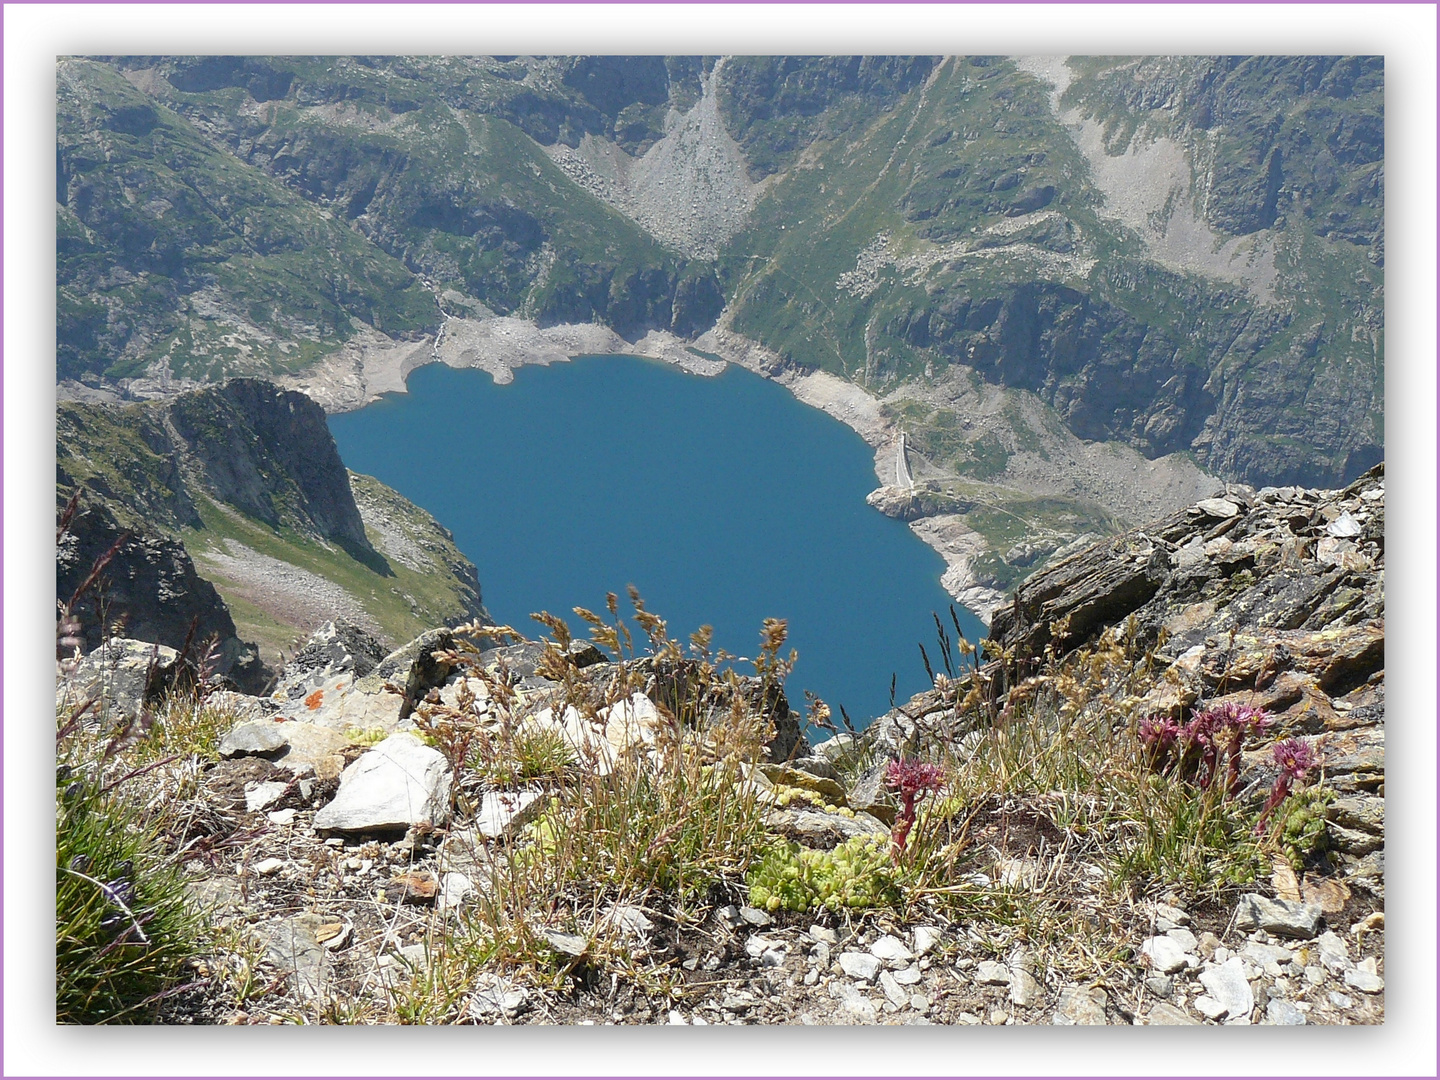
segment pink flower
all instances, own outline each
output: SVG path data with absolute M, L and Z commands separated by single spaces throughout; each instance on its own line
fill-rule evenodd
M 1311 745 L 1296 737 L 1275 743 L 1272 749 L 1272 759 L 1280 770 L 1257 822 L 1256 829 L 1257 834 L 1263 832 L 1271 814 L 1290 794 L 1292 783 L 1303 781 L 1309 770 L 1319 764 L 1319 759 Z
M 892 835 L 892 840 L 897 851 L 903 850 L 916 817 L 916 808 L 918 801 L 925 793 L 938 790 L 944 773 L 938 766 L 917 761 L 900 759 L 890 761 L 886 773 L 885 786 L 900 793 L 902 805 L 897 813 Z
M 1318 762 L 1312 747 L 1301 739 L 1293 738 L 1276 743 L 1272 748 L 1272 757 L 1276 765 L 1293 781 L 1303 780 L 1310 769 L 1316 766 Z

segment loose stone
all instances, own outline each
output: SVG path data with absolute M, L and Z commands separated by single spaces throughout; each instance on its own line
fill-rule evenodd
M 773 920 L 769 914 L 757 908 L 742 905 L 739 909 L 739 915 L 745 922 L 758 927 L 766 927 L 771 925 Z
M 1183 1010 L 1167 1002 L 1159 1002 L 1152 1007 L 1146 1017 L 1146 1024 L 1152 1026 L 1194 1026 L 1198 1023 Z
M 1198 945 L 1198 940 L 1192 932 L 1182 927 L 1177 926 L 1168 930 L 1165 936 L 1179 946 L 1182 951 L 1186 953 L 1194 952 Z
M 1179 943 L 1169 936 L 1147 938 L 1142 944 L 1141 951 L 1144 956 L 1148 957 L 1154 969 L 1164 974 L 1170 974 L 1186 968 L 1191 959 Z
M 1244 973 L 1244 965 L 1240 958 L 1234 957 L 1220 965 L 1201 972 L 1199 978 L 1211 997 L 1220 1004 L 1227 1015 L 1232 1018 L 1247 1017 L 1254 1006 L 1254 997 Z
M 875 956 L 857 952 L 845 952 L 840 955 L 839 963 L 844 973 L 852 978 L 860 979 L 867 982 L 874 979 L 881 967 L 881 960 Z
M 1254 893 L 1243 895 L 1236 909 L 1236 927 L 1244 932 L 1258 928 L 1271 932 L 1297 938 L 1313 938 L 1318 930 L 1318 921 L 1321 913 L 1318 907 L 1289 901 L 1269 899 Z
M 1381 977 L 1360 967 L 1355 967 L 1345 971 L 1344 980 L 1346 984 L 1368 994 L 1375 994 L 1384 989 L 1384 982 Z
M 1174 981 L 1169 975 L 1149 976 L 1144 983 L 1147 990 L 1158 998 L 1169 998 L 1174 991 Z
M 909 994 L 889 971 L 880 971 L 879 976 L 879 982 L 882 990 L 889 1001 L 898 1007 L 903 1007 L 909 1004 Z
M 1011 977 L 1009 991 L 1009 997 L 1012 1004 L 1022 1008 L 1033 1008 L 1042 1004 L 1044 995 L 1042 986 L 1029 971 L 1022 967 L 1011 967 Z
M 1052 1024 L 1058 1026 L 1083 1025 L 1095 1026 L 1108 1024 L 1104 1011 L 1107 1000 L 1106 992 L 1100 987 L 1085 988 L 1067 987 L 1060 991 Z
M 477 809 L 474 830 L 480 835 L 493 839 L 510 836 L 520 827 L 536 816 L 543 808 L 539 791 L 485 792 Z
M 941 932 L 938 928 L 930 926 L 917 926 L 913 930 L 914 953 L 918 956 L 923 956 L 929 953 L 938 943 L 941 937 Z
M 258 721 L 241 724 L 230 731 L 221 741 L 218 748 L 218 755 L 225 758 L 245 756 L 270 756 L 288 748 L 288 741 L 273 722 Z
M 1009 968 L 1005 964 L 995 961 L 985 960 L 978 963 L 976 971 L 976 981 L 983 985 L 1009 985 L 1011 977 Z
M 914 959 L 914 955 L 898 938 L 887 934 L 878 939 L 870 948 L 871 954 L 886 962 L 908 963 Z
M 470 1014 L 476 1018 L 486 1018 L 498 1015 L 513 1017 L 523 1010 L 528 1004 L 529 995 L 527 991 L 492 973 L 482 973 L 477 979 L 476 988 L 472 995 L 470 1003 Z
M 1306 1024 L 1306 1019 L 1303 1013 L 1291 1002 L 1276 998 L 1268 1002 L 1266 1010 L 1266 1022 L 1273 1025 L 1284 1026 L 1300 1026 Z

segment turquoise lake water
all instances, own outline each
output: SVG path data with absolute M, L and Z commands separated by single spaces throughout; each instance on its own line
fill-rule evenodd
M 498 387 L 486 373 L 431 364 L 410 374 L 407 394 L 390 395 L 364 409 L 329 418 L 341 456 L 350 469 L 375 476 L 436 516 L 478 568 L 485 604 L 494 618 L 535 637 L 543 630 L 528 614 L 547 609 L 583 631 L 575 605 L 603 612 L 607 590 L 622 597 L 631 583 L 682 642 L 703 623 L 715 627 L 715 646 L 753 658 L 764 617 L 786 618 L 799 660 L 786 688 L 794 707 L 803 707 L 803 688 L 847 709 L 858 726 L 888 709 L 893 672 L 898 703 L 927 686 L 919 642 L 939 668 L 933 611 L 949 625 L 950 598 L 938 584 L 944 561 L 900 522 L 884 517 L 863 501 L 876 484 L 872 451 L 855 432 L 757 375 L 732 365 L 716 378 L 697 377 L 656 361 L 608 356 L 516 370 L 513 384 Z M 957 607 L 964 631 L 972 642 L 984 633 L 979 619 Z

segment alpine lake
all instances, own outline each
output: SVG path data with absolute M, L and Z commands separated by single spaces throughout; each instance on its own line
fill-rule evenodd
M 458 547 L 477 565 L 485 604 L 494 619 L 534 638 L 546 631 L 529 616 L 543 610 L 566 619 L 577 637 L 589 636 L 576 605 L 605 615 L 606 593 L 618 594 L 622 618 L 631 611 L 625 593 L 631 584 L 682 644 L 702 624 L 714 627 L 713 647 L 754 659 L 764 618 L 785 618 L 798 659 L 786 687 L 793 708 L 803 709 L 807 689 L 828 702 L 839 725 L 842 704 L 858 729 L 890 708 L 892 675 L 898 704 L 929 685 L 919 645 L 939 667 L 935 613 L 953 639 L 950 598 L 940 585 L 944 561 L 901 522 L 885 517 L 864 502 L 876 485 L 873 451 L 852 429 L 796 399 L 781 386 L 732 364 L 714 378 L 692 375 L 662 362 L 627 356 L 580 356 L 567 363 L 517 368 L 511 384 L 498 385 L 484 372 L 430 364 L 409 374 L 406 394 L 392 394 L 360 410 L 330 416 L 330 426 L 345 465 L 389 484 L 452 530 Z M 985 634 L 983 622 L 956 604 L 959 623 L 972 644 Z M 641 649 L 646 639 L 631 617 L 626 622 Z

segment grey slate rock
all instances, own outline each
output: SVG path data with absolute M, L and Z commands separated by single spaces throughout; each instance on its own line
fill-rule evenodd
M 221 758 L 232 758 L 244 756 L 274 757 L 288 749 L 289 741 L 278 729 L 278 725 L 264 721 L 254 721 L 238 725 L 225 735 L 219 744 L 218 753 Z
M 1236 909 L 1236 927 L 1243 931 L 1262 929 L 1268 932 L 1301 939 L 1313 938 L 1317 933 L 1321 912 L 1318 906 L 1277 899 L 1271 899 L 1252 893 L 1243 895 Z

